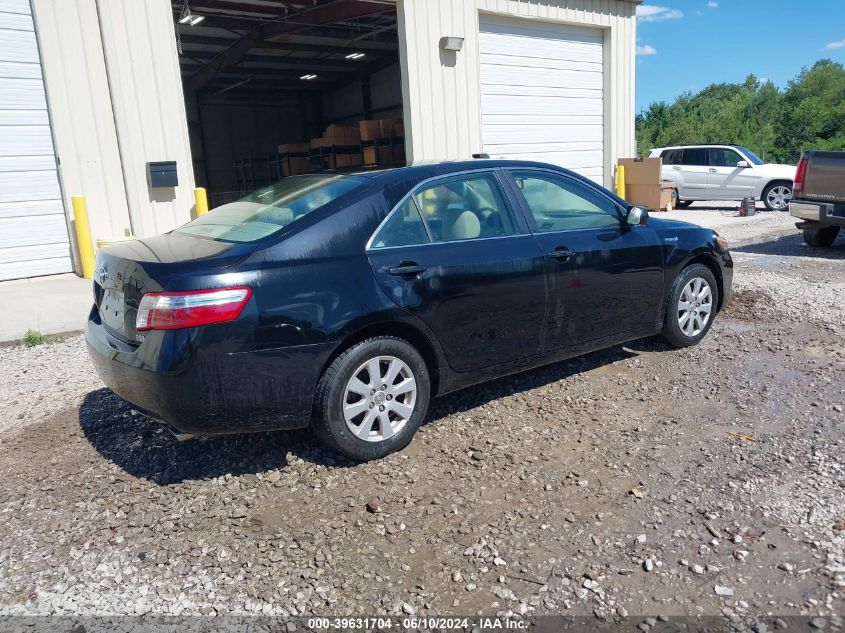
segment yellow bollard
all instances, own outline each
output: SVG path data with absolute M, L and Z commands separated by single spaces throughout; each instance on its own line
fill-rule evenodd
M 208 206 L 207 193 L 205 188 L 199 187 L 194 189 L 196 209 L 196 216 L 199 217 L 207 213 L 209 209 Z
M 616 182 L 616 192 L 618 196 L 624 200 L 626 196 L 625 168 L 624 165 L 617 165 Z
M 94 251 L 89 222 L 86 202 L 84 196 L 73 196 L 71 197 L 77 241 L 83 278 L 89 279 L 93 278 L 94 261 Z

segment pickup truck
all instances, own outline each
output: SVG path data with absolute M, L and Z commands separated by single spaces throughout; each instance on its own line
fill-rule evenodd
M 794 182 L 794 194 L 789 206 L 791 215 L 801 220 L 795 224 L 802 231 L 806 245 L 826 247 L 831 246 L 839 233 L 841 227 L 845 226 L 845 151 L 804 151 L 798 166 Z

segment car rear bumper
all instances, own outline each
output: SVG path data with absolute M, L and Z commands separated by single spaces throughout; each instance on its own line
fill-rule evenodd
M 834 226 L 845 226 L 845 204 L 840 204 L 819 202 L 800 200 L 794 200 L 790 202 L 790 214 L 795 217 L 805 221 L 816 222 L 827 225 Z
M 85 336 L 91 358 L 98 374 L 105 384 L 120 397 L 150 418 L 167 424 L 183 434 L 224 434 L 305 428 L 310 422 L 313 393 L 321 368 L 331 352 L 331 345 L 313 345 L 254 351 L 227 350 L 226 343 L 194 345 L 200 329 L 153 332 L 139 347 L 129 346 L 109 335 L 93 313 L 87 324 Z

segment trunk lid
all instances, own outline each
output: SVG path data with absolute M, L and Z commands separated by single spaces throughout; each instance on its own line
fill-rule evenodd
M 800 195 L 800 199 L 837 203 L 845 203 L 845 152 L 825 151 L 811 151 L 804 154 L 808 161 L 805 174 L 803 189 Z
M 120 243 L 98 251 L 93 275 L 95 302 L 101 322 L 109 333 L 127 343 L 137 345 L 135 324 L 138 306 L 143 295 L 150 292 L 159 292 L 173 288 L 168 286 L 174 279 L 197 272 L 222 268 L 240 263 L 256 249 L 256 244 L 239 244 L 216 241 L 178 233 L 169 233 L 163 235 Z

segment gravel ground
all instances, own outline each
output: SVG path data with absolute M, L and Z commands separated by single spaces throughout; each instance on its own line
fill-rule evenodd
M 723 222 L 719 232 L 733 243 L 737 268 L 734 301 L 699 348 L 671 352 L 656 340 L 640 341 L 470 389 L 436 401 L 424 427 L 407 450 L 375 463 L 355 464 L 328 453 L 304 431 L 178 443 L 161 427 L 146 421 L 97 382 L 79 337 L 41 348 L 0 348 L 0 615 L 41 614 L 441 614 L 582 614 L 596 617 L 702 615 L 826 617 L 842 611 L 845 594 L 845 371 L 842 325 L 845 314 L 845 239 L 825 251 L 805 248 L 787 215 L 772 213 L 756 222 Z

